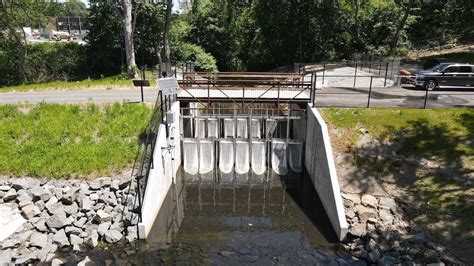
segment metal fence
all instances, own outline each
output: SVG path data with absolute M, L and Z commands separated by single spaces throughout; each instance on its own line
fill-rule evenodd
M 442 89 L 430 90 L 425 86 L 417 87 L 412 84 L 414 77 L 405 75 L 392 75 L 390 80 L 391 86 L 386 86 L 388 79 L 372 76 L 355 76 L 330 75 L 326 75 L 325 78 L 346 79 L 354 79 L 352 86 L 330 87 L 325 87 L 314 85 L 315 89 L 311 98 L 311 102 L 318 107 L 399 107 L 422 108 L 459 107 L 470 107 L 474 106 L 474 88 L 470 87 L 460 88 L 455 90 Z M 313 82 L 317 84 L 318 80 L 324 78 L 316 73 L 311 73 Z M 356 84 L 356 77 L 359 81 Z M 365 79 L 365 83 L 360 81 Z

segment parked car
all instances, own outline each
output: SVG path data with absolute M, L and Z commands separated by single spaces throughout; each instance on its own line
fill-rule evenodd
M 448 59 L 444 58 L 430 58 L 426 60 L 423 65 L 423 69 L 426 70 L 430 69 L 442 63 L 447 63 L 448 61 Z
M 413 84 L 418 87 L 422 87 L 429 90 L 432 90 L 440 88 L 474 88 L 474 65 L 469 64 L 449 63 L 442 63 L 428 70 L 414 72 L 414 79 Z

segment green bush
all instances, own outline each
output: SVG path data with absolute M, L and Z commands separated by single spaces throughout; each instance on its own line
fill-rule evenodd
M 171 47 L 173 56 L 175 58 L 179 61 L 190 61 L 194 62 L 195 69 L 198 71 L 217 71 L 216 61 L 214 57 L 210 54 L 205 52 L 203 48 L 197 45 L 189 43 L 178 43 Z
M 0 86 L 11 85 L 17 85 L 20 81 L 18 59 L 18 50 L 13 42 L 0 42 Z
M 38 43 L 36 44 L 31 44 L 27 46 L 26 69 L 27 83 L 37 83 L 61 80 L 65 81 L 74 80 L 78 80 L 86 78 L 91 74 L 87 66 L 87 47 L 74 43 Z M 14 43 L 5 41 L 0 43 L 0 70 L 2 74 L 0 76 L 0 86 L 15 85 L 22 83 L 22 79 L 19 71 L 18 46 Z
M 38 43 L 40 44 L 29 45 L 28 49 L 27 64 L 27 76 L 30 82 L 34 83 L 61 80 L 78 80 L 87 78 L 90 73 L 88 73 L 86 51 L 87 47 L 74 43 Z

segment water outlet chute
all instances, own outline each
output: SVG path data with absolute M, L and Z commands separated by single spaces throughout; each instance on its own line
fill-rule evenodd
M 250 168 L 249 151 L 249 142 L 247 141 L 241 140 L 237 140 L 235 143 L 236 154 L 235 161 L 235 170 L 237 174 L 244 174 L 248 173 Z
M 220 172 L 225 173 L 231 173 L 233 168 L 234 162 L 234 145 L 232 140 L 228 140 L 224 139 L 219 141 L 219 168 Z
M 271 162 L 273 171 L 279 175 L 286 175 L 288 172 L 286 151 L 287 147 L 287 144 L 285 140 L 281 139 L 273 139 L 271 145 Z
M 199 170 L 198 149 L 197 141 L 194 139 L 184 139 L 183 142 L 183 146 L 184 160 L 183 165 L 184 163 L 184 171 L 189 174 L 193 175 L 197 174 Z
M 264 173 L 266 169 L 266 148 L 265 141 L 263 140 L 252 140 L 252 146 L 251 164 L 252 170 L 255 174 L 260 175 L 264 174 Z

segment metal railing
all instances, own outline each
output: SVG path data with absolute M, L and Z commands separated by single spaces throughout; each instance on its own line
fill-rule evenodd
M 167 138 L 169 133 L 165 119 L 165 114 L 171 109 L 171 104 L 176 100 L 170 96 L 163 96 L 161 89 L 158 93 L 157 97 L 148 126 L 146 130 L 146 137 L 142 145 L 142 152 L 139 166 L 136 174 L 137 192 L 139 219 L 140 223 L 142 220 L 142 215 L 141 211 L 150 171 L 153 167 L 153 156 L 156 144 L 158 132 L 161 124 L 166 124 L 166 136 Z
M 325 78 L 346 79 L 354 79 L 354 82 L 346 86 L 335 87 L 329 86 L 315 86 L 314 95 L 311 96 L 311 103 L 318 107 L 373 107 L 375 100 L 375 106 L 380 107 L 404 107 L 421 108 L 452 107 L 470 107 L 474 106 L 474 86 L 462 88 L 460 86 L 457 90 L 439 89 L 431 90 L 422 84 L 417 87 L 414 83 L 416 75 L 392 75 L 388 80 L 386 77 L 370 76 L 334 75 L 329 75 L 323 76 L 318 73 L 314 73 L 312 78 L 316 84 L 319 79 Z M 443 77 L 446 79 L 454 79 L 459 77 Z M 360 79 L 365 79 L 365 82 L 361 82 Z M 389 79 L 391 84 L 387 87 Z M 474 77 L 471 83 L 474 85 Z M 356 81 L 360 83 L 357 87 Z M 364 100 L 361 98 L 368 97 Z
M 210 107 L 213 101 L 225 101 L 240 105 L 242 109 L 247 108 L 254 103 L 266 101 L 275 102 L 278 106 L 281 102 L 287 104 L 300 101 L 308 102 L 313 83 L 304 80 L 304 75 L 295 73 L 254 72 L 183 72 L 183 79 L 178 81 L 182 90 L 186 93 L 186 97 L 198 102 L 203 105 Z M 204 90 L 207 96 L 198 95 L 192 90 Z M 277 94 L 270 96 L 272 92 Z M 218 97 L 211 94 L 218 94 Z M 179 97 L 184 98 L 184 96 Z

